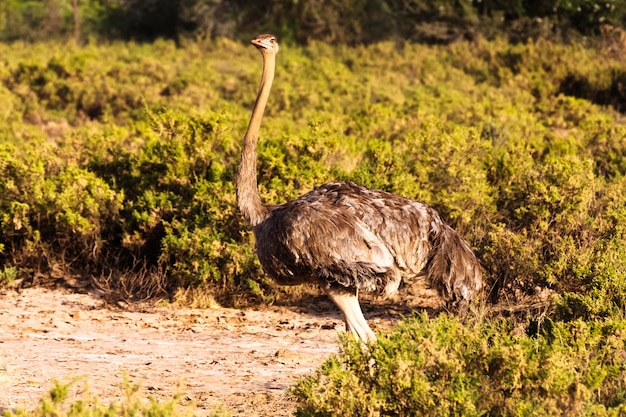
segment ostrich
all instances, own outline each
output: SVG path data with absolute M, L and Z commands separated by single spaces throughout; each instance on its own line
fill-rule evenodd
M 372 341 L 376 337 L 364 318 L 358 299 L 359 291 L 375 291 L 388 296 L 397 290 L 402 279 L 426 276 L 429 281 L 446 299 L 451 308 L 464 310 L 483 286 L 480 265 L 468 244 L 461 236 L 443 221 L 435 210 L 425 204 L 379 190 L 369 189 L 351 182 L 333 182 L 325 184 L 294 200 L 281 205 L 263 205 L 258 192 L 256 167 L 259 130 L 274 76 L 276 56 L 279 49 L 275 36 L 263 34 L 250 41 L 261 53 L 263 61 L 262 76 L 259 89 L 247 130 L 243 139 L 242 152 L 236 182 L 238 208 L 251 226 L 256 240 L 256 252 L 265 272 L 281 285 L 295 285 L 307 282 L 318 284 L 343 313 L 347 330 L 361 340 Z

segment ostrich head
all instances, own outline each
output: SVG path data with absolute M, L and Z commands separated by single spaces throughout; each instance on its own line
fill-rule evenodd
M 268 53 L 275 54 L 279 51 L 279 47 L 275 36 L 270 34 L 263 34 L 258 36 L 250 42 L 264 55 Z

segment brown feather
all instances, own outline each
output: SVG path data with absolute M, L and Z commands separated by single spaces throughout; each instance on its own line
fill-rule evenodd
M 314 282 L 326 287 L 339 286 L 389 294 L 396 290 L 402 278 L 411 278 L 424 275 L 454 306 L 462 301 L 471 301 L 483 287 L 479 263 L 465 240 L 441 220 L 437 212 L 427 205 L 382 191 L 370 189 L 350 182 L 336 182 L 326 184 L 290 202 L 274 208 L 267 219 L 253 228 L 257 241 L 257 253 L 266 273 L 282 285 L 295 285 L 305 282 Z

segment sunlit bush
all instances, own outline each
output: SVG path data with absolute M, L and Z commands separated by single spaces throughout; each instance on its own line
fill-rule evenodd
M 341 353 L 329 359 L 314 374 L 300 381 L 292 391 L 302 402 L 297 416 L 396 416 L 401 415 L 474 416 L 487 415 L 510 416 L 560 416 L 564 414 L 580 416 L 618 416 L 626 412 L 626 349 L 625 339 L 626 325 L 623 321 L 591 322 L 575 321 L 567 324 L 547 322 L 537 331 L 528 335 L 506 320 L 479 320 L 478 324 L 463 323 L 444 315 L 431 320 L 424 314 L 406 320 L 389 334 L 382 336 L 373 344 L 365 346 L 349 337 L 343 337 Z
M 492 301 L 524 299 L 546 291 L 559 295 L 557 313 L 569 319 L 623 314 L 626 291 L 623 257 L 625 217 L 626 131 L 618 100 L 596 100 L 622 80 L 618 61 L 600 51 L 539 41 L 516 46 L 497 40 L 439 46 L 385 43 L 351 48 L 315 42 L 304 48 L 281 47 L 276 78 L 261 132 L 258 181 L 262 199 L 271 204 L 284 202 L 330 180 L 343 178 L 429 203 L 471 243 L 485 270 L 487 296 Z M 260 59 L 254 48 L 224 40 L 186 44 L 179 48 L 172 42 L 160 41 L 150 45 L 124 44 L 62 48 L 55 43 L 33 45 L 32 49 L 4 46 L 0 61 L 1 96 L 7 105 L 0 110 L 0 209 L 0 259 L 20 273 L 49 270 L 55 264 L 84 273 L 109 276 L 114 269 L 160 272 L 170 293 L 179 286 L 201 286 L 237 299 L 272 300 L 278 290 L 264 277 L 256 260 L 251 232 L 235 208 L 234 180 L 241 139 L 253 104 L 260 72 Z M 583 90 L 573 88 L 570 80 L 587 80 Z

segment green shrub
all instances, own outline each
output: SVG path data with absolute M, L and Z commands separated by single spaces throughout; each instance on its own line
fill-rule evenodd
M 9 145 L 0 145 L 0 187 L 3 197 L 0 203 L 0 241 L 3 245 L 2 256 L 20 265 L 37 265 L 45 270 L 54 262 L 64 258 L 77 260 L 82 265 L 96 257 L 102 246 L 103 238 L 119 219 L 118 215 L 123 199 L 123 195 L 111 189 L 106 182 L 87 170 L 72 163 L 50 158 L 52 153 L 46 144 L 33 142 L 21 150 Z
M 619 265 L 624 225 L 625 127 L 615 102 L 612 109 L 594 103 L 594 95 L 564 89 L 568 77 L 589 80 L 592 91 L 605 91 L 620 83 L 619 62 L 606 53 L 542 41 L 513 45 L 500 41 L 479 41 L 436 47 L 407 43 L 351 47 L 312 42 L 305 48 L 284 46 L 279 56 L 276 79 L 263 124 L 259 146 L 258 183 L 263 200 L 270 204 L 281 204 L 331 179 L 351 180 L 429 203 L 470 242 L 484 266 L 490 300 L 519 300 L 547 289 L 560 295 L 562 317 L 602 317 L 622 311 L 624 270 Z M 254 48 L 222 40 L 176 45 L 165 40 L 142 46 L 132 43 L 63 48 L 57 43 L 3 46 L 0 61 L 1 96 L 8 106 L 0 110 L 0 214 L 0 259 L 20 271 L 45 270 L 56 262 L 81 273 L 107 274 L 114 268 L 133 271 L 159 271 L 169 292 L 180 286 L 203 286 L 238 299 L 273 300 L 278 290 L 265 278 L 254 255 L 252 234 L 235 207 L 233 183 L 241 140 L 254 101 L 260 70 L 260 60 Z M 90 118 L 88 108 L 100 108 Z
M 626 323 L 622 320 L 561 323 L 545 322 L 535 334 L 526 334 L 506 319 L 486 320 L 466 325 L 444 314 L 432 320 L 423 313 L 406 320 L 388 334 L 378 338 L 376 343 L 366 346 L 347 336 L 342 338 L 342 353 L 327 360 L 315 374 L 300 381 L 292 391 L 301 402 L 298 416 L 460 416 L 498 415 L 503 416 L 559 416 L 564 414 L 582 416 L 617 416 L 626 412 L 626 343 Z

